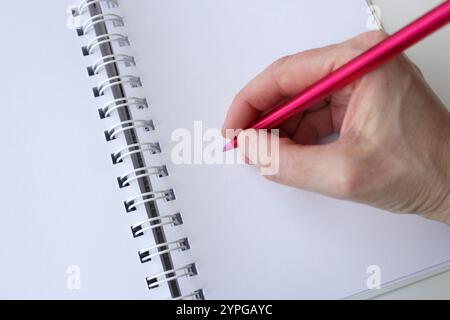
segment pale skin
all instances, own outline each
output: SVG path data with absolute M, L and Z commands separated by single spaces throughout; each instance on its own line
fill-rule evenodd
M 417 67 L 404 56 L 400 56 L 331 96 L 324 102 L 284 123 L 280 127 L 281 136 L 280 143 L 279 169 L 276 174 L 266 177 L 272 181 L 337 198 L 366 204 L 397 213 L 412 213 L 450 224 L 450 113 L 428 85 Z M 388 36 L 382 32 L 371 32 L 363 34 L 343 43 L 299 53 L 276 61 L 243 88 L 237 95 L 231 105 L 224 124 L 223 130 L 245 128 L 260 116 L 287 98 L 296 94 Z M 258 161 L 257 151 L 266 140 L 251 144 L 252 139 L 245 139 L 250 131 L 242 131 L 237 138 L 248 162 L 261 169 L 262 165 Z M 320 139 L 333 133 L 340 133 L 337 140 L 327 144 L 317 144 Z

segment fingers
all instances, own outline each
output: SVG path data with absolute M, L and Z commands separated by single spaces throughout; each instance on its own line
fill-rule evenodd
M 316 144 L 318 139 L 325 137 L 333 133 L 336 130 L 334 130 L 331 107 L 327 107 L 313 112 L 309 112 L 304 115 L 297 128 L 295 132 L 292 136 L 292 140 L 297 143 L 304 145 L 311 145 Z
M 241 129 L 247 127 L 263 113 L 271 109 L 284 98 L 297 94 L 322 78 L 337 68 L 373 45 L 383 40 L 387 37 L 386 33 L 378 31 L 364 33 L 340 44 L 307 51 L 279 59 L 244 87 L 235 98 L 230 107 L 223 126 L 223 133 L 226 137 L 225 129 Z
M 316 49 L 283 58 L 275 62 L 243 88 L 240 93 L 236 96 L 230 107 L 225 121 L 223 127 L 224 134 L 226 129 L 234 129 L 245 128 L 252 122 L 259 117 L 261 113 L 270 109 L 276 105 L 279 101 L 286 97 L 292 96 L 300 92 L 332 71 L 335 67 L 336 56 L 338 56 L 338 46 L 331 46 L 323 48 Z
M 289 138 L 281 138 L 279 141 L 279 146 L 276 146 L 269 134 L 269 138 L 256 134 L 255 140 L 255 130 L 250 129 L 240 133 L 238 137 L 238 142 L 244 157 L 248 158 L 248 163 L 257 166 L 263 175 L 275 182 L 288 185 L 338 198 L 347 198 L 351 197 L 355 187 L 353 176 L 354 169 L 347 160 L 349 153 L 346 146 L 337 142 L 332 144 L 324 145 L 305 146 L 297 144 Z M 271 163 L 265 159 L 262 162 L 261 157 L 265 158 L 268 153 Z

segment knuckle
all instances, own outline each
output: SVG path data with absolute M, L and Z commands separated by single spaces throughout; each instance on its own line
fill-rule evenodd
M 274 70 L 278 70 L 282 68 L 288 64 L 292 58 L 292 56 L 290 55 L 286 55 L 276 60 L 270 65 L 269 69 Z
M 364 52 L 364 50 L 362 47 L 350 46 L 351 47 L 344 48 L 338 59 L 338 65 L 342 65 L 348 62 L 358 56 Z

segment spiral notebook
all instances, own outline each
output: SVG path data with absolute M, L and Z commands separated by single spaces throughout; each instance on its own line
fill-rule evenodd
M 0 267 L 0 297 L 5 298 L 125 298 L 150 299 L 343 298 L 365 291 L 378 281 L 381 286 L 447 266 L 450 259 L 450 231 L 448 226 L 413 216 L 397 216 L 368 207 L 336 200 L 271 183 L 246 165 L 175 164 L 171 156 L 175 143 L 173 135 L 178 129 L 192 134 L 192 145 L 206 143 L 195 135 L 220 126 L 233 95 L 249 80 L 274 60 L 284 55 L 341 41 L 367 30 L 370 11 L 363 0 L 334 1 L 216 0 L 115 1 L 84 0 L 74 7 L 70 1 L 20 3 L 15 1 L 5 3 L 1 29 L 7 30 L 2 51 L 2 158 L 0 244 L 2 260 Z

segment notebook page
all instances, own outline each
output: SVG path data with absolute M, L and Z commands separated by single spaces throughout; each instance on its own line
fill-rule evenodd
M 275 59 L 288 54 L 341 41 L 367 30 L 367 8 L 364 1 L 356 0 L 342 2 L 326 1 L 224 0 L 220 1 L 192 0 L 145 1 L 121 2 L 120 10 L 124 18 L 143 85 L 138 91 L 148 97 L 151 107 L 148 114 L 154 121 L 163 152 L 161 162 L 167 164 L 170 175 L 167 179 L 156 181 L 160 189 L 174 188 L 178 200 L 165 206 L 183 213 L 184 228 L 170 231 L 173 238 L 188 235 L 192 250 L 173 258 L 180 265 L 188 261 L 196 261 L 199 272 L 198 276 L 181 280 L 183 285 L 191 289 L 204 288 L 206 298 L 342 298 L 367 289 L 368 272 L 379 266 L 381 282 L 385 283 L 450 259 L 450 230 L 448 226 L 413 216 L 395 215 L 365 206 L 337 200 L 275 184 L 266 180 L 253 168 L 242 165 L 176 165 L 171 161 L 170 152 L 177 143 L 170 138 L 175 130 L 186 129 L 192 134 L 193 143 L 202 143 L 194 133 L 194 121 L 201 121 L 202 129 L 220 128 L 230 102 L 240 88 Z M 128 89 L 128 95 L 135 95 L 136 89 Z
M 78 39 L 74 31 L 66 28 L 66 9 L 73 1 L 46 2 L 32 1 L 10 1 L 2 4 L 3 15 L 0 26 L 3 31 L 3 45 L 0 53 L 2 105 L 2 123 L 0 130 L 1 159 L 0 202 L 0 297 L 8 299 L 17 298 L 37 299 L 52 298 L 62 299 L 113 298 L 166 298 L 170 296 L 168 290 L 161 289 L 152 293 L 146 287 L 145 276 L 161 271 L 161 263 L 141 265 L 136 252 L 153 241 L 152 236 L 133 239 L 130 231 L 131 217 L 124 212 L 123 201 L 130 195 L 118 188 L 116 177 L 130 169 L 125 161 L 121 166 L 112 166 L 110 153 L 124 142 L 119 139 L 114 144 L 106 143 L 103 131 L 112 123 L 100 121 L 97 110 L 101 101 L 93 99 L 92 88 L 99 78 L 89 79 L 86 68 L 94 57 L 82 57 L 81 46 L 88 38 Z

